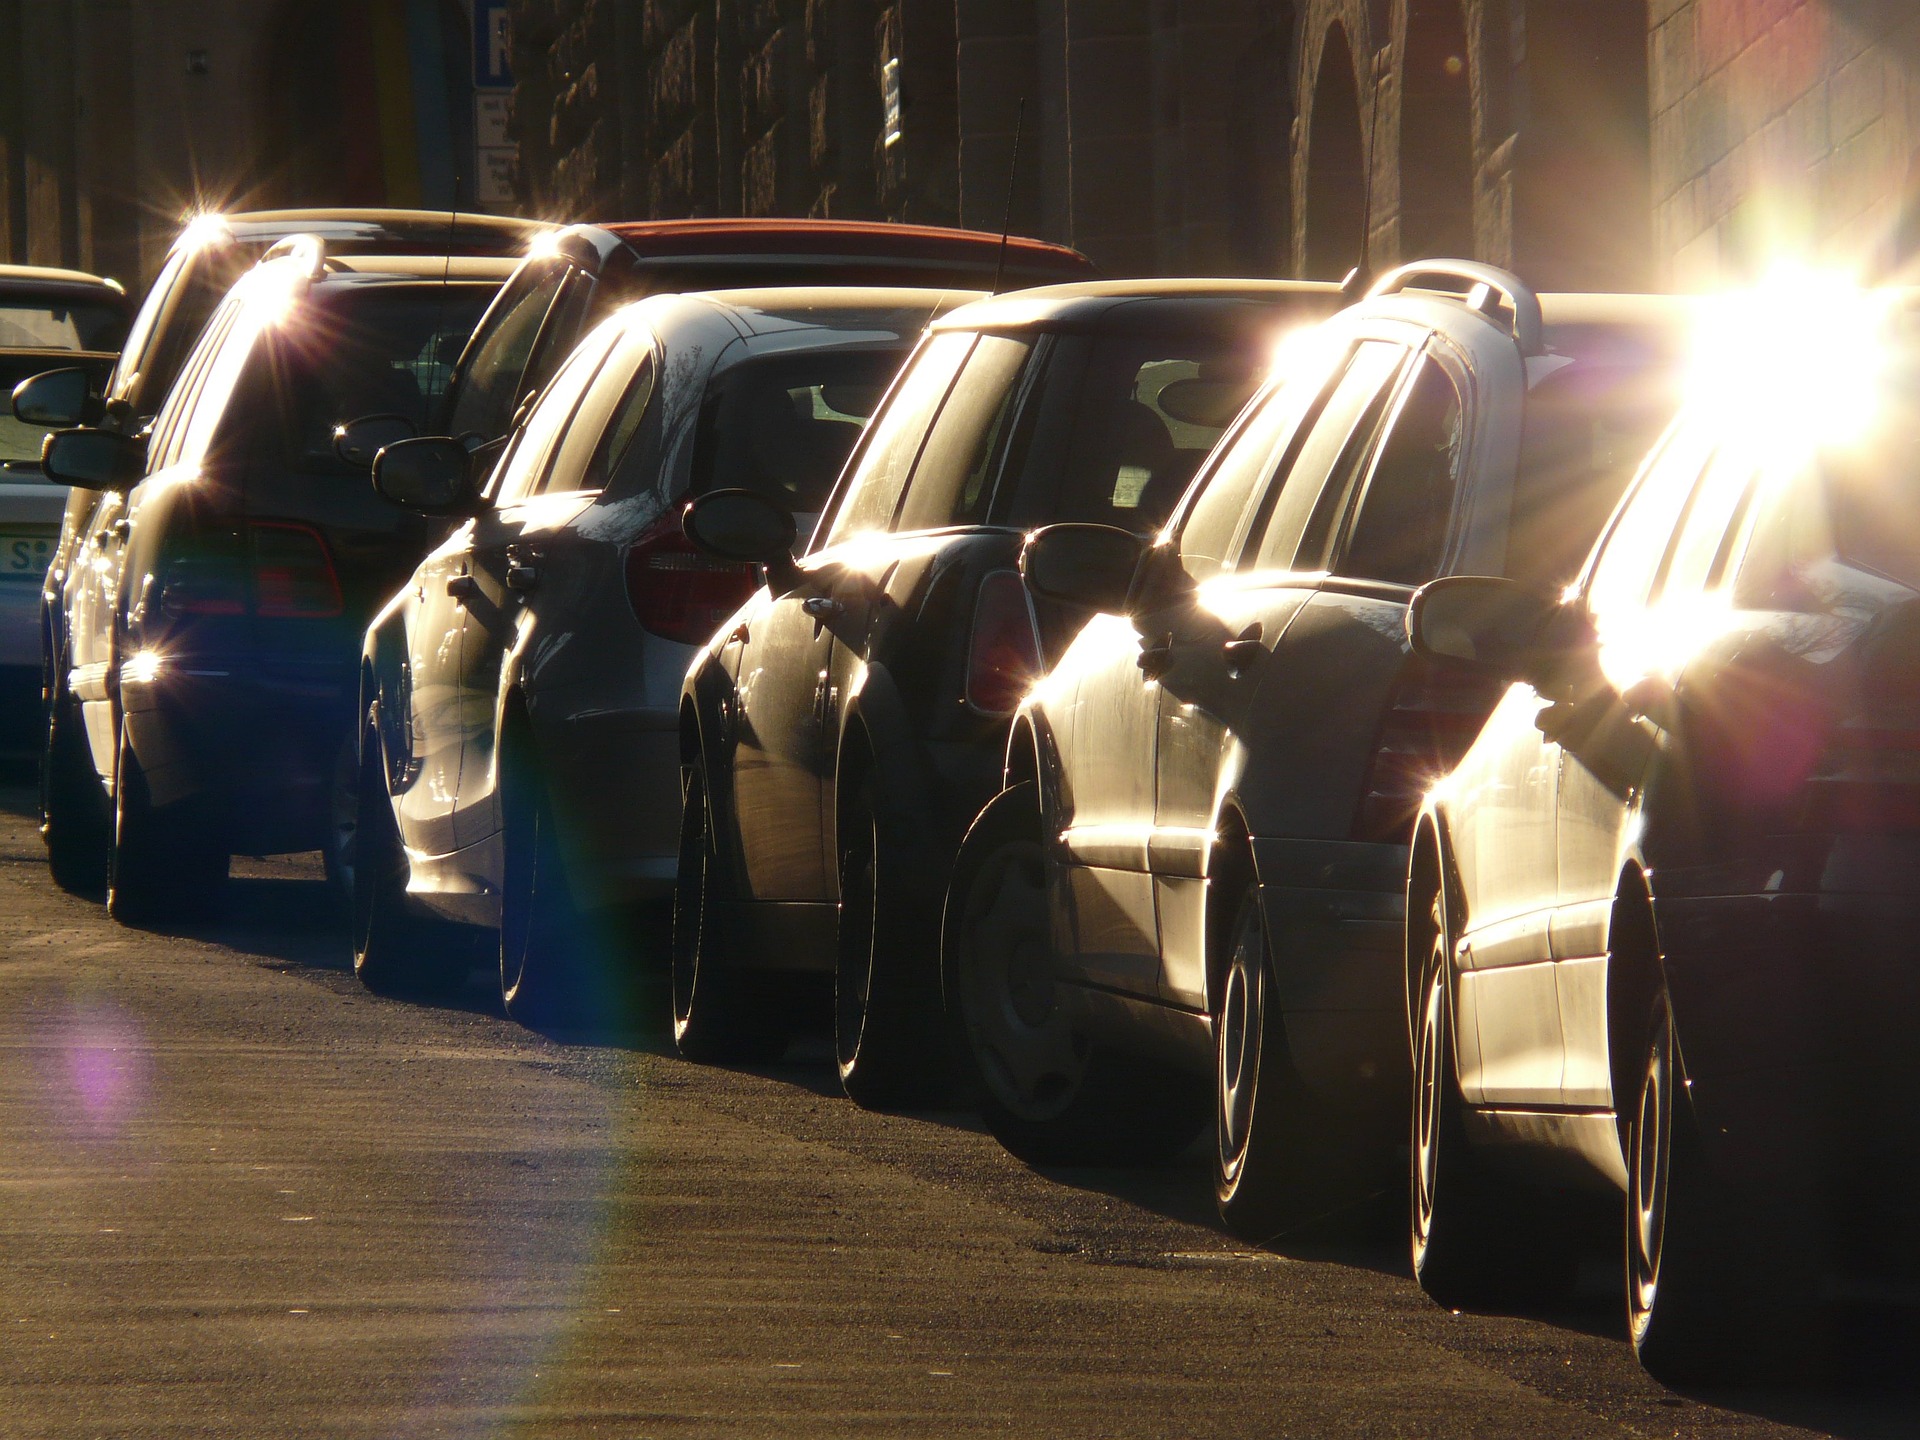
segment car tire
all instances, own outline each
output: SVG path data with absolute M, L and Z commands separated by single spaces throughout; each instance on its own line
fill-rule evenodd
M 113 834 L 108 856 L 106 909 L 118 922 L 134 926 L 205 920 L 219 913 L 226 895 L 230 858 L 201 802 L 185 800 L 166 807 L 154 806 L 147 777 L 122 722 L 117 748 Z
M 1738 1203 L 1711 1176 L 1682 1072 L 1672 1009 L 1665 984 L 1657 984 L 1648 1010 L 1639 1088 L 1628 1133 L 1629 1186 L 1625 1206 L 1627 1319 L 1636 1356 L 1651 1376 L 1670 1384 L 1801 1381 L 1818 1376 L 1823 1361 L 1808 1318 L 1816 1308 L 1818 1247 L 1791 1218 L 1792 1202 L 1781 1195 L 1751 1196 Z
M 949 1078 L 940 995 L 936 923 L 927 912 L 931 907 L 915 904 L 914 878 L 903 872 L 898 857 L 905 853 L 904 842 L 879 803 L 871 770 L 850 793 L 837 822 L 841 903 L 836 955 L 834 1029 L 837 1068 L 844 1091 L 857 1105 L 870 1110 L 922 1108 L 938 1104 L 949 1091 Z
M 348 892 L 354 975 L 367 990 L 381 995 L 432 996 L 455 992 L 465 980 L 469 949 L 453 926 L 420 915 L 407 895 L 409 864 L 393 813 L 378 732 L 370 719 L 359 747 L 352 860 Z
M 1288 1054 L 1284 1020 L 1277 1007 L 1272 956 L 1255 884 L 1248 882 L 1235 909 L 1214 1017 L 1215 1119 L 1214 1182 L 1219 1213 L 1230 1232 L 1259 1244 L 1312 1217 L 1328 1200 L 1319 1182 L 1327 1178 L 1333 1148 L 1315 1128 L 1316 1109 Z
M 606 966 L 572 891 L 550 787 L 539 772 L 527 736 L 510 734 L 502 750 L 500 777 L 503 820 L 503 878 L 498 952 L 501 1000 L 510 1018 L 535 1029 L 579 1024 L 590 1011 L 587 994 L 592 982 L 605 976 Z
M 326 883 L 340 913 L 352 917 L 353 878 L 360 797 L 360 738 L 352 725 L 347 725 L 335 753 L 327 788 L 327 829 L 322 851 L 322 860 Z
M 74 894 L 96 899 L 105 892 L 113 816 L 92 761 L 78 702 L 65 694 L 57 678 L 50 681 L 41 776 L 41 833 L 46 849 L 50 875 L 57 887 Z
M 1411 1245 L 1414 1274 L 1424 1292 L 1450 1310 L 1545 1302 L 1565 1294 L 1574 1283 L 1580 1234 L 1553 1197 L 1491 1172 L 1469 1142 L 1455 1064 L 1451 942 L 1444 900 L 1437 892 L 1427 898 L 1431 940 L 1415 998 L 1411 1159 Z
M 720 955 L 725 940 L 716 927 L 716 914 L 728 897 L 726 868 L 713 831 L 712 806 L 704 762 L 697 760 L 686 769 L 683 787 L 683 812 L 673 913 L 671 982 L 674 1040 L 682 1057 L 700 1063 L 762 1064 L 777 1060 L 787 1048 L 791 1034 L 755 975 Z
M 1206 1121 L 1204 1079 L 1093 1041 L 1060 998 L 1054 977 L 1045 856 L 1036 787 L 1026 783 L 1001 793 L 974 823 L 962 847 L 948 899 L 949 1004 L 956 1005 L 985 1123 L 1007 1151 L 1032 1166 L 1160 1164 L 1189 1146 Z

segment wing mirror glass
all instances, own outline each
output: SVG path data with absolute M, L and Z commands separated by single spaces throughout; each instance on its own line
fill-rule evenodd
M 695 546 L 721 559 L 765 565 L 770 582 L 778 592 L 791 589 L 799 576 L 792 552 L 798 529 L 793 514 L 768 497 L 746 489 L 724 489 L 698 496 L 687 504 L 682 515 L 682 531 Z
M 379 495 L 398 506 L 428 515 L 455 516 L 470 514 L 477 508 L 478 494 L 473 478 L 472 459 L 465 445 L 451 437 L 432 436 L 394 440 L 376 451 L 372 463 L 372 483 Z
M 126 491 L 144 477 L 147 448 L 144 440 L 104 430 L 80 428 L 60 430 L 47 436 L 42 449 L 42 473 L 47 480 L 79 489 Z
M 79 426 L 86 420 L 92 397 L 92 378 L 86 368 L 75 367 L 42 372 L 20 382 L 12 389 L 11 402 L 13 417 L 24 424 L 55 429 Z
M 1565 647 L 1560 619 L 1564 608 L 1559 601 L 1504 577 L 1449 577 L 1429 583 L 1416 592 L 1407 616 L 1408 637 L 1415 652 L 1427 659 L 1467 665 L 1513 679 L 1538 680 L 1557 651 Z
M 414 423 L 402 414 L 382 413 L 362 417 L 335 427 L 333 433 L 333 448 L 338 458 L 356 468 L 371 469 L 380 451 L 389 445 L 414 437 L 418 433 Z
M 1133 533 L 1116 527 L 1087 523 L 1060 523 L 1041 528 L 1027 537 L 1020 558 L 1020 572 L 1030 591 L 1039 598 L 1098 612 L 1123 613 L 1147 542 Z

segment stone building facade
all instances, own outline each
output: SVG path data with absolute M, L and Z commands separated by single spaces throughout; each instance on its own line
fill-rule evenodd
M 1543 286 L 1697 286 L 1739 276 L 1770 251 L 1873 237 L 1878 261 L 1903 252 L 1920 216 L 1907 201 L 1920 114 L 1920 7 L 1909 0 L 515 0 L 520 83 L 515 112 L 525 206 L 552 215 L 811 214 L 1002 225 L 1077 245 L 1115 273 L 1343 274 L 1365 248 L 1375 267 L 1418 254 L 1458 253 L 1518 267 Z M 890 142 L 884 101 L 889 61 L 898 65 L 898 129 Z

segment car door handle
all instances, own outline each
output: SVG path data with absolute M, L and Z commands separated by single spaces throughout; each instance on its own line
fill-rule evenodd
M 471 575 L 457 575 L 449 578 L 446 583 L 446 593 L 455 600 L 464 602 L 479 593 L 477 583 Z
M 524 593 L 534 590 L 539 584 L 541 572 L 537 566 L 516 560 L 510 560 L 505 573 L 505 581 L 509 589 Z
M 1173 652 L 1173 638 L 1169 635 L 1142 646 L 1137 659 L 1138 666 L 1148 680 L 1157 680 L 1170 668 Z
M 817 620 L 822 620 L 839 617 L 844 613 L 846 608 L 843 602 L 835 598 L 827 596 L 806 597 L 802 602 L 802 610 L 809 616 Z
M 1237 675 L 1257 662 L 1266 653 L 1262 641 L 1262 627 L 1255 621 L 1238 636 L 1222 645 L 1222 653 L 1230 673 Z

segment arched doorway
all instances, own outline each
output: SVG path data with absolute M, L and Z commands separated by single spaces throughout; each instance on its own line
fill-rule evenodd
M 1399 252 L 1402 261 L 1435 256 L 1471 259 L 1475 254 L 1471 61 L 1462 0 L 1409 0 L 1401 60 L 1401 104 L 1398 169 L 1400 187 Z
M 1353 53 L 1343 25 L 1331 25 L 1323 42 L 1308 120 L 1303 273 L 1308 278 L 1341 278 L 1360 261 L 1366 214 L 1366 152 Z

